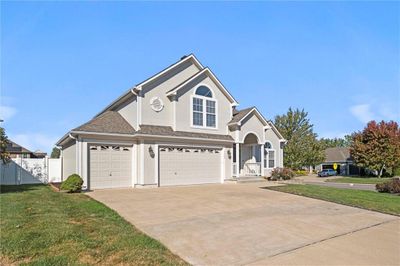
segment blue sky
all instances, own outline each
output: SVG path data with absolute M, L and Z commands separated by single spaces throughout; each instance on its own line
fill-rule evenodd
M 240 103 L 240 108 L 256 105 L 268 119 L 286 112 L 289 107 L 305 108 L 320 137 L 339 137 L 363 128 L 368 119 L 400 120 L 400 14 L 400 4 L 395 2 L 209 2 L 136 3 L 128 2 L 3 2 L 1 6 L 1 116 L 5 121 L 3 125 L 11 139 L 33 150 L 38 149 L 49 151 L 56 141 L 70 129 L 85 122 L 130 87 L 178 60 L 181 56 L 193 52 L 205 66 L 209 66 Z

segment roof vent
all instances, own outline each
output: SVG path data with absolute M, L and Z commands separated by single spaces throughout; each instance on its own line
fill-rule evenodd
M 182 60 L 188 57 L 188 55 L 183 55 L 185 56 L 182 56 L 180 60 Z

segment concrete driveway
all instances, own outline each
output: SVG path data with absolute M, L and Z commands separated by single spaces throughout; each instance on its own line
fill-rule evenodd
M 145 189 L 124 189 L 98 190 L 87 194 L 112 208 L 142 231 L 165 244 L 170 250 L 192 264 L 199 265 L 242 265 L 246 264 L 263 265 L 345 265 L 400 265 L 400 223 L 397 217 L 289 194 L 267 190 L 259 187 L 266 184 L 233 184 Z

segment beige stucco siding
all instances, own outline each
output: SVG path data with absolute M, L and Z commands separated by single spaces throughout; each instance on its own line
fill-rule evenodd
M 144 149 L 143 153 L 144 157 L 143 163 L 144 169 L 144 184 L 147 185 L 157 185 L 158 183 L 158 176 L 156 173 L 156 167 L 158 167 L 157 156 L 156 157 L 157 150 L 156 145 L 152 142 L 147 142 L 147 140 L 144 144 Z M 150 146 L 154 153 L 154 156 L 152 157 L 149 150 Z
M 220 134 L 228 134 L 227 124 L 231 119 L 231 103 L 212 80 L 208 76 L 204 74 L 180 90 L 178 94 L 178 100 L 176 104 L 176 130 L 182 131 L 199 132 L 203 133 Z M 217 113 L 217 126 L 215 129 L 209 128 L 200 128 L 192 127 L 191 123 L 192 115 L 192 98 L 195 94 L 195 91 L 199 85 L 205 85 L 211 89 L 213 93 L 213 99 L 216 99 Z M 205 102 L 203 102 L 203 110 L 205 110 Z
M 225 169 L 224 172 L 224 179 L 231 179 L 233 175 L 232 172 L 232 164 L 233 154 L 233 150 L 231 146 L 227 146 L 224 150 L 223 158 L 224 162 Z M 230 152 L 230 157 L 232 158 L 229 158 L 228 151 Z
M 137 97 L 133 95 L 129 98 L 129 99 L 120 106 L 119 105 L 116 109 L 131 126 L 135 129 L 137 129 Z
M 263 124 L 256 115 L 252 114 L 251 114 L 247 117 L 241 122 L 242 124 L 239 134 L 239 142 L 242 144 L 244 140 L 248 133 L 253 133 L 257 136 L 259 144 L 260 143 L 264 143 L 264 138 L 263 140 L 264 132 L 264 126 Z
M 141 100 L 141 124 L 153 125 L 168 126 L 172 126 L 174 117 L 173 116 L 173 105 L 170 99 L 166 96 L 166 92 L 172 89 L 198 72 L 199 70 L 194 64 L 189 61 L 184 63 L 175 69 L 169 72 L 167 76 L 162 77 L 158 78 L 155 82 L 151 82 L 143 88 L 143 94 Z M 159 97 L 163 101 L 164 105 L 163 110 L 159 112 L 155 112 L 151 107 L 150 102 L 153 97 Z
M 66 180 L 68 176 L 72 174 L 77 173 L 76 164 L 76 145 L 75 140 L 68 145 L 64 147 L 63 146 L 62 155 L 62 170 L 63 168 L 62 174 L 63 180 Z

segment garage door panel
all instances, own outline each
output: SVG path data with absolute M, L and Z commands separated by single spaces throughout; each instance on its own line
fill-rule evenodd
M 183 185 L 197 184 L 214 183 L 220 183 L 221 158 L 220 149 L 206 148 L 179 148 L 167 147 L 160 149 L 160 186 Z
M 106 188 L 130 187 L 132 182 L 131 173 L 132 162 L 131 151 L 131 147 L 111 145 L 92 145 L 89 149 L 90 153 L 89 154 L 89 180 L 91 189 Z

